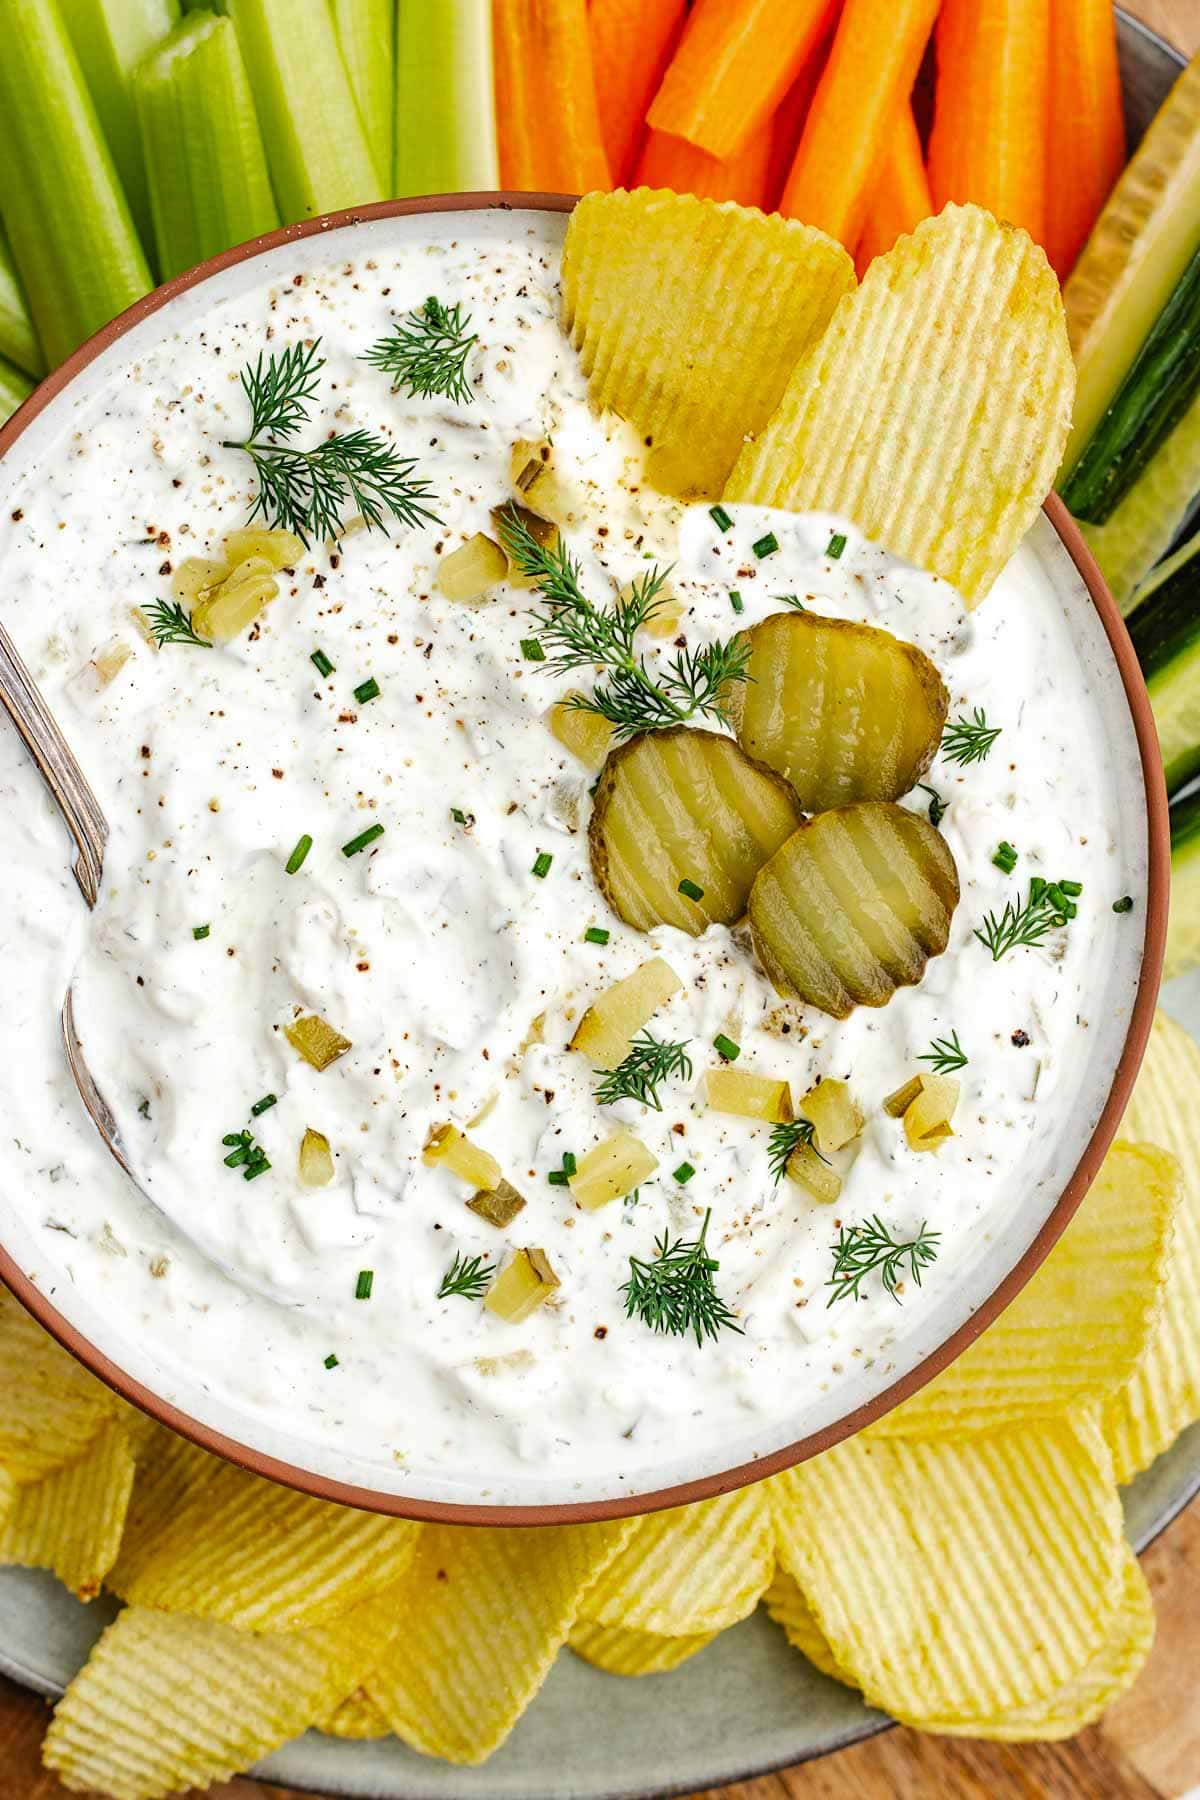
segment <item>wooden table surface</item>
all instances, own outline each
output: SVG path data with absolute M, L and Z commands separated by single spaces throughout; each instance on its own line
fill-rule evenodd
M 1173 1800 L 1200 1785 L 1200 1553 L 1200 1499 L 1179 1518 L 1142 1560 L 1156 1600 L 1158 1626 L 1155 1646 L 1137 1685 L 1100 1722 L 1065 1745 L 1004 1746 L 931 1738 L 898 1728 L 822 1761 L 697 1796 L 692 1800 L 899 1800 L 1089 1800 Z M 48 1713 L 45 1703 L 0 1677 L 0 1800 L 69 1800 L 66 1790 L 40 1767 L 39 1748 Z M 1126 6 L 1187 53 L 1200 49 L 1200 0 L 1125 0 Z M 239 1779 L 209 1791 L 212 1800 L 313 1800 L 293 1790 Z

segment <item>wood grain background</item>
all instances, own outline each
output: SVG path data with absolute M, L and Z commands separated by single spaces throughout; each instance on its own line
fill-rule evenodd
M 1200 1501 L 1196 1502 L 1148 1552 L 1143 1562 L 1157 1603 L 1158 1629 L 1154 1650 L 1136 1686 L 1100 1723 L 1065 1745 L 1002 1746 L 929 1738 L 898 1728 L 830 1758 L 696 1797 L 692 1800 L 897 1800 L 908 1795 L 930 1800 L 1174 1800 L 1200 1784 Z M 39 1747 L 47 1716 L 46 1704 L 0 1677 L 0 1800 L 69 1800 L 66 1789 L 40 1768 Z M 1200 49 L 1200 0 L 1125 0 L 1130 9 L 1187 53 Z M 275 1785 L 240 1780 L 209 1790 L 212 1800 L 313 1800 Z

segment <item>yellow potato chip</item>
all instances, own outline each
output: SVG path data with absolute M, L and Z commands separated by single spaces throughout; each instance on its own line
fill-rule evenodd
M 327 1735 L 352 1740 L 377 1740 L 391 1735 L 390 1728 L 377 1704 L 359 1687 L 343 1701 L 329 1717 L 320 1722 L 319 1729 Z
M 774 1570 L 774 1522 L 761 1484 L 694 1505 L 662 1511 L 637 1519 L 626 1542 L 587 1595 L 581 1611 L 588 1622 L 669 1636 L 686 1636 L 722 1630 L 753 1611 Z
M 1024 233 L 975 207 L 950 205 L 872 262 L 859 289 L 842 300 L 826 334 L 792 375 L 781 403 L 760 436 L 743 450 L 725 491 L 726 499 L 844 515 L 889 550 L 953 583 L 971 605 L 982 599 L 1032 523 L 1057 471 L 1070 422 L 1074 377 L 1059 286 L 1041 249 Z
M 907 1437 L 989 1430 L 1011 1422 L 1058 1415 L 1114 1394 L 1130 1377 L 1147 1347 L 1165 1292 L 1174 1219 L 1181 1200 L 1181 1176 L 1175 1159 L 1152 1145 L 1121 1143 L 1113 1145 L 1093 1186 L 1045 1262 L 1000 1317 L 941 1374 L 871 1427 L 872 1436 Z
M 153 1552 L 164 1529 L 190 1496 L 216 1478 L 222 1466 L 221 1461 L 163 1426 L 143 1418 L 141 1429 L 132 1434 L 135 1474 L 118 1557 L 104 1584 L 115 1594 L 125 1597 Z
M 906 1722 L 984 1720 L 1047 1699 L 1081 1672 L 1108 1639 L 1122 1590 L 1126 1556 L 1120 1503 L 1103 1439 L 1086 1421 L 1055 1421 L 963 1439 L 850 1440 L 770 1482 L 780 1564 L 800 1585 L 836 1663 L 871 1702 Z
M 839 299 L 854 286 L 853 263 L 841 246 L 812 227 L 738 206 L 644 189 L 586 196 L 576 207 L 567 230 L 561 265 L 566 326 L 581 356 L 594 404 L 629 419 L 651 447 L 646 470 L 652 483 L 670 494 L 718 496 L 747 435 L 764 427 L 798 360 L 824 331 Z
M 358 1602 L 396 1582 L 409 1566 L 420 1530 L 419 1525 L 314 1499 L 222 1463 L 213 1478 L 191 1492 L 165 1523 L 121 1593 L 131 1604 L 191 1613 L 249 1630 L 297 1630 L 334 1620 Z
M 801 1589 L 793 1577 L 782 1569 L 778 1569 L 764 1597 L 764 1603 L 770 1617 L 783 1629 L 790 1644 L 799 1651 L 823 1674 L 844 1684 L 854 1686 L 853 1681 L 840 1668 Z
M 585 1661 L 610 1673 L 626 1677 L 634 1677 L 673 1670 L 709 1644 L 718 1633 L 710 1632 L 681 1636 L 671 1636 L 614 1626 L 604 1626 L 579 1619 L 572 1628 L 569 1638 L 570 1648 Z
M 579 1611 L 582 1596 L 629 1533 L 621 1522 L 570 1527 L 477 1529 L 427 1526 L 410 1571 L 400 1588 L 403 1628 L 386 1655 L 363 1685 L 394 1731 L 420 1752 L 461 1764 L 480 1764 L 501 1744 L 540 1688 Z
M 1200 1413 L 1200 1178 L 1200 1120 L 1195 1102 L 1200 1091 L 1200 1050 L 1183 1028 L 1159 1011 L 1122 1130 L 1161 1145 L 1180 1159 L 1184 1180 L 1171 1255 L 1168 1260 L 1163 1302 L 1145 1353 L 1124 1387 L 1106 1403 L 1100 1415 L 1102 1429 L 1112 1451 L 1117 1481 L 1126 1482 L 1152 1462 Z
M 94 1598 L 117 1557 L 134 1477 L 134 1459 L 127 1425 L 119 1417 L 99 1432 L 79 1459 L 17 1489 L 13 1507 L 0 1531 L 0 1562 L 50 1569 L 82 1601 Z
M 72 1791 L 99 1791 L 115 1800 L 152 1800 L 242 1773 L 264 1755 L 327 1716 L 352 1692 L 401 1623 L 395 1596 L 390 1590 L 359 1606 L 333 1624 L 303 1632 L 248 1634 L 212 1621 L 130 1607 L 104 1634 L 58 1705 L 44 1745 L 43 1760 Z
M 103 1426 L 117 1414 L 120 1404 L 116 1396 L 63 1350 L 6 1290 L 0 1288 L 0 1465 L 19 1482 L 37 1480 L 57 1467 L 76 1460 Z

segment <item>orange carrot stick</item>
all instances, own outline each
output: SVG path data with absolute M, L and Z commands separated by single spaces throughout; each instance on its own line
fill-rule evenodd
M 601 136 L 585 0 L 493 0 L 495 92 L 501 185 L 516 190 L 579 193 L 612 185 Z
M 1050 0 L 1050 82 L 1045 243 L 1049 259 L 1062 280 L 1069 274 L 1125 161 L 1126 143 L 1116 45 L 1115 16 L 1110 0 Z
M 591 0 L 588 16 L 601 131 L 613 181 L 619 185 L 629 183 L 646 133 L 645 114 L 658 88 L 683 25 L 687 0 Z
M 853 249 L 861 235 L 870 198 L 871 185 L 904 102 L 909 98 L 937 10 L 938 0 L 847 0 L 780 204 L 780 212 L 817 226 Z
M 654 130 L 649 133 L 637 169 L 636 184 L 719 200 L 734 200 L 743 205 L 766 209 L 768 202 L 768 182 L 773 145 L 774 119 L 767 119 L 739 154 L 723 163 L 685 141 Z
M 647 117 L 652 128 L 684 139 L 724 162 L 736 155 L 775 111 L 823 37 L 841 0 L 697 0 Z
M 823 40 L 803 69 L 774 116 L 772 123 L 772 152 L 767 184 L 770 206 L 777 206 L 793 162 L 815 93 L 827 61 L 828 42 Z
M 1005 221 L 1023 226 L 1039 242 L 1044 241 L 1046 213 L 1047 131 L 1049 100 L 1049 0 L 945 0 L 937 27 L 937 72 L 934 125 L 929 147 L 928 168 L 935 209 L 951 201 L 974 201 Z
M 911 106 L 906 103 L 901 112 L 873 185 L 865 224 L 856 255 L 856 264 L 860 278 L 873 258 L 890 250 L 900 236 L 913 230 L 918 223 L 932 213 L 932 200 L 919 137 Z

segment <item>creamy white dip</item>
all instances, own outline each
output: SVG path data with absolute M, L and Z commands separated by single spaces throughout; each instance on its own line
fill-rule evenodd
M 590 412 L 578 362 L 558 327 L 554 229 L 518 221 L 413 221 L 282 252 L 140 340 L 7 495 L 0 530 L 3 615 L 94 783 L 112 826 L 101 904 L 90 921 L 72 882 L 64 833 L 10 733 L 0 734 L 6 1081 L 0 1176 L 23 1267 L 131 1371 L 209 1422 L 324 1471 L 442 1497 L 544 1498 L 639 1490 L 768 1450 L 864 1398 L 940 1340 L 1009 1266 L 1048 1211 L 1096 1118 L 1131 1002 L 1143 929 L 1144 835 L 1130 729 L 1080 587 L 1044 525 L 972 615 L 949 587 L 867 544 L 849 521 L 736 507 L 731 531 L 644 488 L 633 433 Z M 472 607 L 439 596 L 436 567 L 508 497 L 511 443 L 546 434 L 581 503 L 569 541 L 597 601 L 655 562 L 670 563 L 691 646 L 768 615 L 787 592 L 815 611 L 883 626 L 933 658 L 951 694 L 951 718 L 980 707 L 1001 734 L 985 762 L 930 770 L 963 889 L 948 948 L 917 987 L 840 1022 L 778 998 L 736 932 L 636 934 L 611 913 L 591 878 L 586 837 L 591 776 L 547 731 L 547 708 L 571 684 L 523 658 L 531 595 L 505 587 Z M 310 434 L 361 425 L 391 437 L 432 485 L 439 527 L 354 535 L 304 557 L 254 629 L 223 650 L 147 646 L 129 611 L 170 594 L 170 570 L 244 522 L 254 489 L 247 459 L 219 446 L 247 422 L 238 371 L 262 351 L 319 335 L 328 360 Z M 705 1109 L 702 1082 L 720 1032 L 742 1047 L 737 1067 L 788 1079 L 796 1099 L 822 1074 L 845 1079 L 867 1119 L 833 1208 L 768 1173 L 767 1127 Z M 592 1066 L 566 1046 L 585 1006 L 652 953 L 664 956 L 684 982 L 652 1029 L 689 1042 L 695 1078 L 663 1088 L 661 1109 L 597 1106 Z M 619 1288 L 662 1232 L 693 1237 L 708 1208 L 717 1287 L 743 1328 L 700 1347 L 625 1317 Z M 428 294 L 464 305 L 478 334 L 467 406 L 399 397 L 360 354 Z M 836 1229 L 877 1213 L 903 1238 L 923 1224 L 941 1236 L 923 1288 L 827 1308 Z M 554 1301 L 517 1326 L 437 1288 L 455 1254 L 502 1256 L 515 1245 L 540 1245 L 562 1282 Z M 880 1103 L 952 1031 L 969 1057 L 953 1136 L 937 1154 L 914 1155 Z M 472 1132 L 528 1203 L 503 1233 L 466 1210 L 464 1183 L 420 1161 L 431 1126 L 488 1108 Z M 621 1125 L 632 1127 L 660 1160 L 634 1200 L 585 1213 L 547 1176 Z M 109 1160 L 75 1096 L 57 1038 L 57 1008 L 75 968 L 81 1033 L 153 1204 Z M 1070 928 L 994 962 L 973 933 L 1036 875 L 1083 884 Z M 323 1074 L 303 1064 L 281 1034 L 298 1011 L 321 1013 L 354 1047 Z M 337 1178 L 321 1190 L 300 1185 L 296 1150 L 307 1126 L 330 1139 Z M 272 1167 L 253 1182 L 223 1165 L 223 1135 L 250 1126 Z M 106 687 L 93 664 L 115 643 L 132 654 Z M 384 835 L 349 858 L 340 847 L 373 823 Z M 1011 878 L 991 861 L 1002 839 L 1020 852 Z M 284 867 L 302 833 L 314 846 L 297 874 Z M 749 546 L 770 529 L 781 547 L 760 561 Z M 352 689 L 373 675 L 381 694 L 359 705 Z M 544 1041 L 520 1050 L 539 1014 Z

